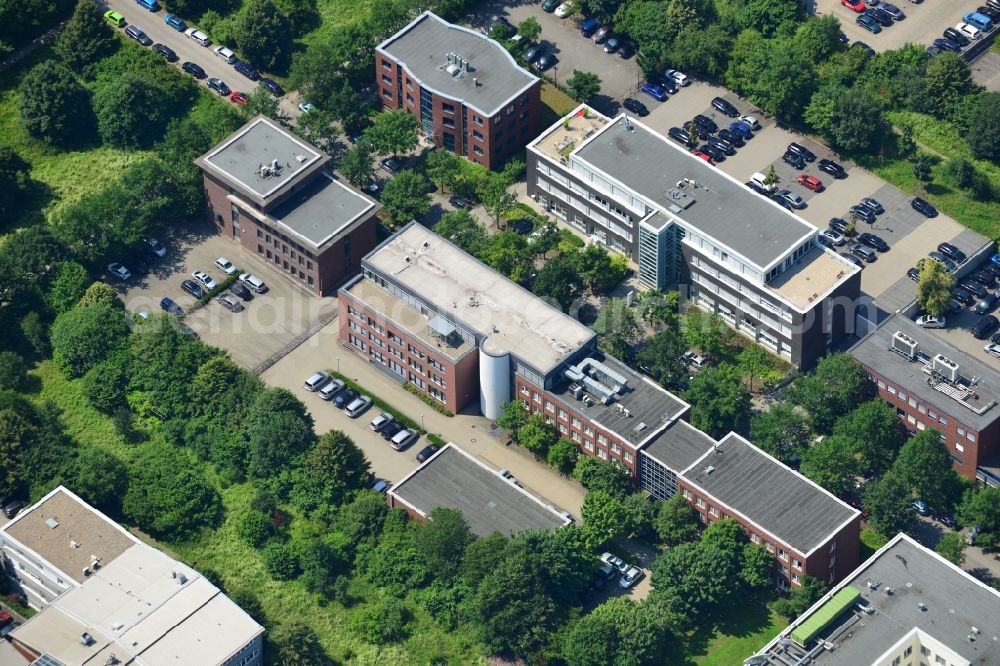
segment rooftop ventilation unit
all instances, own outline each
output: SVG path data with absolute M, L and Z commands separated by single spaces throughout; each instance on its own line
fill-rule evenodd
M 932 360 L 932 369 L 946 378 L 951 382 L 957 382 L 960 376 L 959 371 L 959 365 L 941 354 L 936 354 Z
M 919 347 L 917 341 L 913 338 L 900 331 L 896 331 L 893 335 L 892 340 L 892 350 L 912 360 L 916 358 Z
M 307 158 L 304 154 L 299 154 L 295 156 L 295 158 L 297 162 L 301 163 L 306 162 Z
M 54 529 L 59 526 L 60 523 L 55 518 L 51 518 L 51 517 L 46 519 L 45 523 L 50 529 Z
M 706 467 L 704 471 L 706 475 L 710 475 L 711 474 L 715 471 L 715 467 L 711 465 L 710 465 Z

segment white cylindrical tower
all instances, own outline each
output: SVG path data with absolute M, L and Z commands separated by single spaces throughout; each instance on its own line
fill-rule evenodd
M 510 357 L 508 352 L 490 348 L 490 341 L 487 337 L 481 344 L 479 350 L 480 402 L 481 413 L 488 419 L 495 420 L 502 414 L 502 404 L 510 401 Z

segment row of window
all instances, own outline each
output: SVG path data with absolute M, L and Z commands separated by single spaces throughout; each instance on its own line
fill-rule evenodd
M 314 277 L 310 274 L 307 275 L 304 271 L 295 268 L 294 262 L 290 264 L 287 259 L 282 259 L 280 255 L 276 253 L 272 253 L 270 249 L 265 249 L 263 245 L 258 244 L 257 249 L 259 256 L 263 257 L 280 267 L 291 276 L 296 278 L 300 281 L 305 283 L 310 287 L 314 287 Z
M 900 403 L 898 407 L 891 399 L 886 402 L 897 409 L 897 414 L 919 430 L 925 430 L 926 424 L 921 420 L 900 407 L 908 407 L 916 410 L 918 414 L 925 414 L 931 423 L 936 422 L 946 428 L 950 425 L 948 419 L 944 414 L 939 414 L 932 408 L 917 400 L 913 395 L 907 394 L 903 388 L 895 386 L 875 377 L 872 373 L 868 373 L 869 381 L 875 382 L 879 390 L 887 393 Z M 954 450 L 960 453 L 964 453 L 964 443 L 961 438 L 972 443 L 976 443 L 976 432 L 967 429 L 956 421 L 955 428 L 959 440 L 952 444 Z M 942 440 L 947 445 L 947 439 L 944 433 L 941 433 Z

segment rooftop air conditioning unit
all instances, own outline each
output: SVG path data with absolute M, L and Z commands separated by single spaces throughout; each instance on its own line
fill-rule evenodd
M 902 354 L 908 358 L 912 359 L 916 357 L 918 350 L 918 344 L 916 340 L 900 331 L 894 333 L 892 340 L 892 349 Z
M 933 370 L 941 374 L 952 382 L 957 382 L 959 378 L 959 365 L 941 354 L 933 356 L 932 365 Z

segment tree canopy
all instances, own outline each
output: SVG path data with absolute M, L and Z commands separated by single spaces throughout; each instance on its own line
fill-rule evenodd
M 430 196 L 427 192 L 427 184 L 423 176 L 412 170 L 402 170 L 387 182 L 383 190 L 382 201 L 384 208 L 398 223 L 402 224 L 422 216 L 430 210 Z
M 233 38 L 239 51 L 253 64 L 271 71 L 283 71 L 288 65 L 291 59 L 293 34 L 291 21 L 274 0 L 249 0 L 235 18 L 233 29 Z
M 88 92 L 76 79 L 70 70 L 53 60 L 45 60 L 28 71 L 22 78 L 18 91 L 18 108 L 21 123 L 29 134 L 53 146 L 66 147 L 79 143 L 95 123 Z

